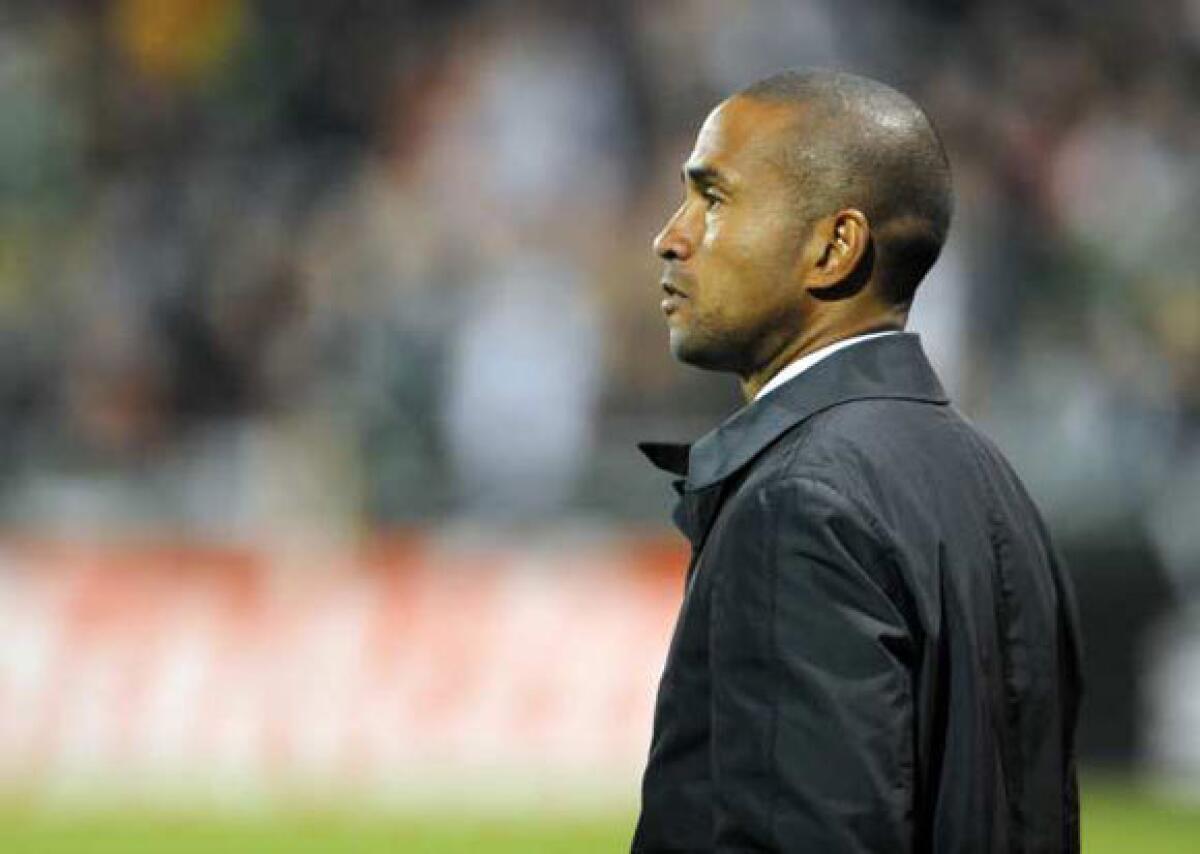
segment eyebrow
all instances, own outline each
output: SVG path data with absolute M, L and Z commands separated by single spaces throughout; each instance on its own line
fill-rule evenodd
M 723 174 L 713 166 L 703 165 L 691 165 L 684 167 L 681 171 L 681 178 L 685 183 L 689 181 L 699 186 L 708 186 L 715 185 L 721 187 L 728 186 Z

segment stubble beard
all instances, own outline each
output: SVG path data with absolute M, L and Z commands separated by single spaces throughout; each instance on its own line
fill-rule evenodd
M 734 374 L 744 380 L 760 370 L 803 332 L 804 322 L 798 315 L 778 317 L 761 323 L 752 328 L 721 328 L 695 319 L 686 327 L 669 324 L 669 348 L 674 358 L 681 363 L 706 371 Z
M 706 371 L 741 374 L 745 360 L 744 348 L 734 341 L 730 335 L 723 335 L 701 324 L 697 324 L 689 329 L 682 329 L 675 325 L 669 326 L 669 347 L 673 357 L 681 363 Z

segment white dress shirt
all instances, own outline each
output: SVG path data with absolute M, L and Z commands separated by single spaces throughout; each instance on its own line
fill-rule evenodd
M 900 333 L 897 329 L 856 336 L 840 340 L 811 352 L 791 362 L 784 367 L 763 386 L 755 396 L 755 401 L 787 382 L 793 379 L 819 362 L 836 352 L 852 345 L 876 338 Z

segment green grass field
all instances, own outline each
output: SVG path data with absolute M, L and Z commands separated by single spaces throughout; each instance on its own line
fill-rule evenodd
M 401 815 L 357 815 L 348 812 L 272 814 L 238 818 L 190 817 L 122 812 L 46 813 L 11 805 L 0 811 L 0 853 L 13 854 L 195 854 L 202 852 L 251 852 L 255 854 L 335 852 L 342 854 L 382 854 L 389 851 L 410 854 L 599 854 L 626 850 L 633 820 L 627 813 L 541 820 L 535 817 L 489 818 L 418 817 Z M 1084 785 L 1084 851 L 1093 854 L 1191 854 L 1200 853 L 1200 808 L 1173 805 L 1122 783 L 1093 780 Z

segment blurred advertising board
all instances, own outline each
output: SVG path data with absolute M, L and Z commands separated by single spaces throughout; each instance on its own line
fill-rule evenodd
M 504 543 L 456 545 L 416 536 L 334 551 L 188 545 L 95 545 L 10 542 L 0 548 L 0 781 L 18 791 L 73 797 L 225 800 L 342 794 L 408 801 L 448 799 L 565 796 L 567 792 L 634 796 L 648 744 L 654 693 L 679 600 L 685 556 L 678 545 L 653 538 L 533 546 Z

